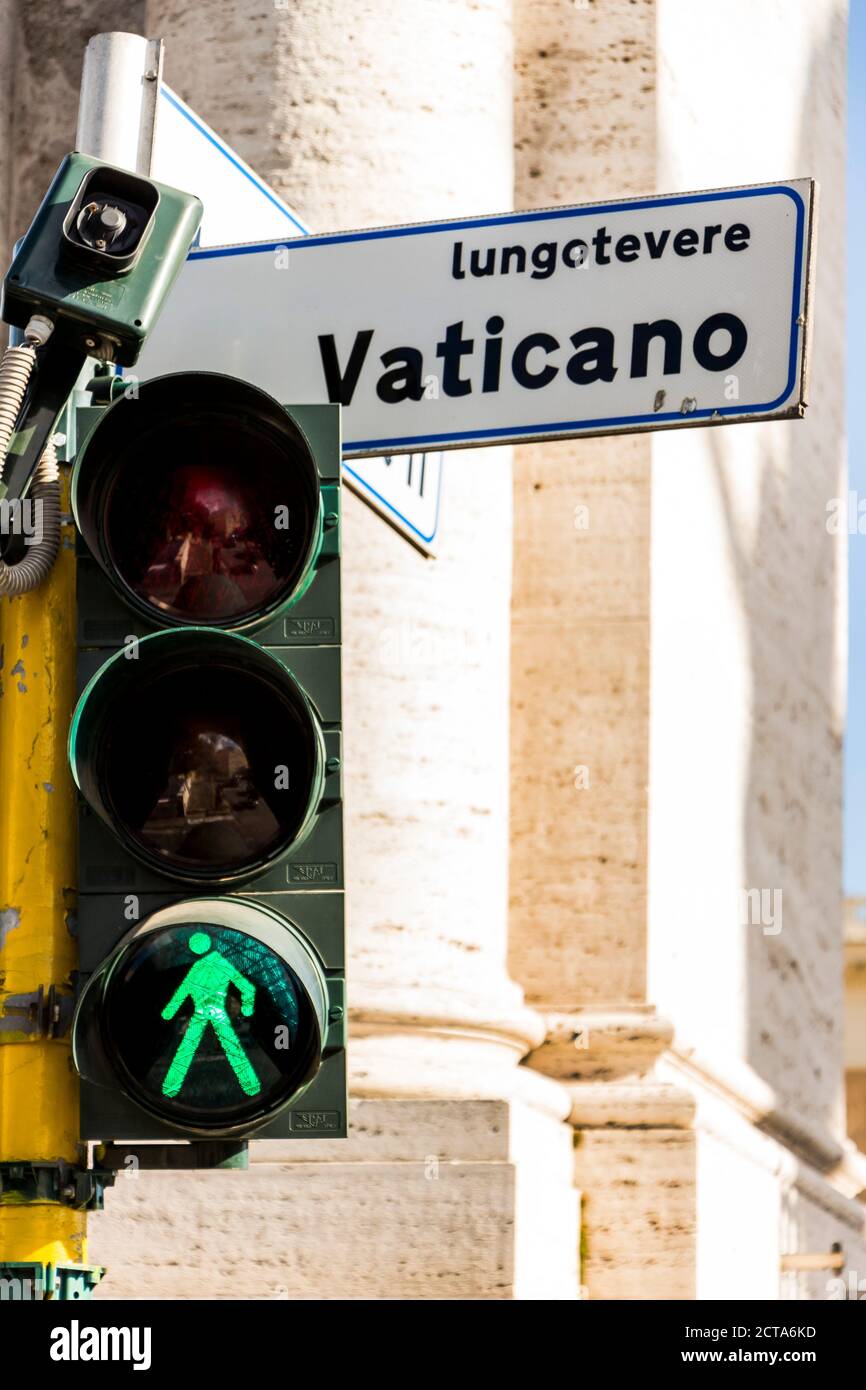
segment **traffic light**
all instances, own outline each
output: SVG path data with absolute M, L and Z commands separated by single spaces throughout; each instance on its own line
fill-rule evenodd
M 73 1054 L 81 1076 L 81 1138 L 108 1141 L 338 1136 L 346 1133 L 340 649 L 340 420 L 337 406 L 283 406 L 249 383 L 214 374 L 187 373 L 136 383 L 114 378 L 115 400 L 78 411 L 71 503 L 78 530 L 78 698 L 69 738 L 70 765 L 80 793 L 78 930 L 81 974 L 73 1031 Z

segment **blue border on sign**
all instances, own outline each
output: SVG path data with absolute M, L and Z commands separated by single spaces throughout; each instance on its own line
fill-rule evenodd
M 422 541 L 429 544 L 437 537 L 441 500 L 441 486 L 444 469 L 444 459 L 440 461 L 437 487 L 436 508 L 433 529 L 430 534 L 426 535 L 413 525 L 404 514 L 383 496 L 365 479 L 355 472 L 344 457 L 342 464 L 344 471 L 348 472 L 368 493 L 374 497 Z
M 292 242 L 293 249 L 303 250 L 305 246 L 333 244 L 467 230 L 483 227 L 550 221 L 598 214 L 777 195 L 789 197 L 795 206 L 797 216 L 788 381 L 782 393 L 770 402 L 695 410 L 686 419 L 729 417 L 774 409 L 790 396 L 796 377 L 800 326 L 798 322 L 803 275 L 802 259 L 805 228 L 805 206 L 799 193 L 788 185 L 779 184 L 738 190 L 644 199 L 442 222 L 308 237 Z M 562 433 L 684 419 L 680 411 L 585 420 L 564 421 L 533 425 L 343 442 L 344 453 L 386 451 L 390 448 L 411 446 L 421 448 L 449 442 L 474 442 L 551 436 Z M 189 256 L 190 261 L 236 256 L 272 253 L 284 243 L 268 242 L 222 248 L 194 249 Z
M 245 178 L 304 235 L 308 235 L 308 229 L 299 221 L 285 204 L 226 146 L 222 142 L 166 85 L 161 84 L 161 93 L 172 107 L 192 125 L 194 129 L 219 151 L 234 168 Z

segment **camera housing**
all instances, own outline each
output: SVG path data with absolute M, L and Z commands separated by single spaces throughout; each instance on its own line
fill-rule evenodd
M 97 166 L 85 175 L 62 225 L 62 247 L 64 255 L 75 264 L 111 275 L 124 274 L 137 262 L 153 228 L 160 197 L 158 189 L 151 181 L 108 166 Z
M 64 158 L 28 230 L 18 246 L 3 284 L 1 318 L 12 326 L 24 328 L 34 314 L 43 314 L 53 322 L 55 340 L 90 357 L 133 367 L 199 229 L 203 208 L 197 197 L 75 152 Z

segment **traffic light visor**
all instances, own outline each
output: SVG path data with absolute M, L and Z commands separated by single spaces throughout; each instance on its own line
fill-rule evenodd
M 256 387 L 233 378 L 207 373 L 182 373 L 131 385 L 105 412 L 78 453 L 72 480 L 72 511 L 88 547 L 126 603 L 159 625 L 208 625 L 236 630 L 253 630 L 300 597 L 312 577 L 322 538 L 322 507 L 318 473 L 310 445 L 282 406 Z
M 201 628 L 153 634 L 118 651 L 97 673 L 83 693 L 72 718 L 69 753 L 73 777 L 89 805 L 134 855 L 159 873 L 185 882 L 224 883 L 239 881 L 265 869 L 305 836 L 321 801 L 325 774 L 324 739 L 316 712 L 300 685 L 276 657 L 245 637 Z

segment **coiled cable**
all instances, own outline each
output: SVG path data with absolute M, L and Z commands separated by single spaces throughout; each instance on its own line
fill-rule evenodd
M 14 596 L 33 590 L 43 582 L 55 563 L 60 547 L 61 515 L 59 472 L 55 444 L 50 440 L 37 463 L 29 495 L 37 519 L 41 524 L 41 537 L 27 548 L 27 552 L 17 564 L 9 565 L 0 558 L 0 594 Z M 10 444 L 36 362 L 36 348 L 46 342 L 53 328 L 49 320 L 35 315 L 28 324 L 23 344 L 7 348 L 0 365 L 0 479 L 1 483 Z

